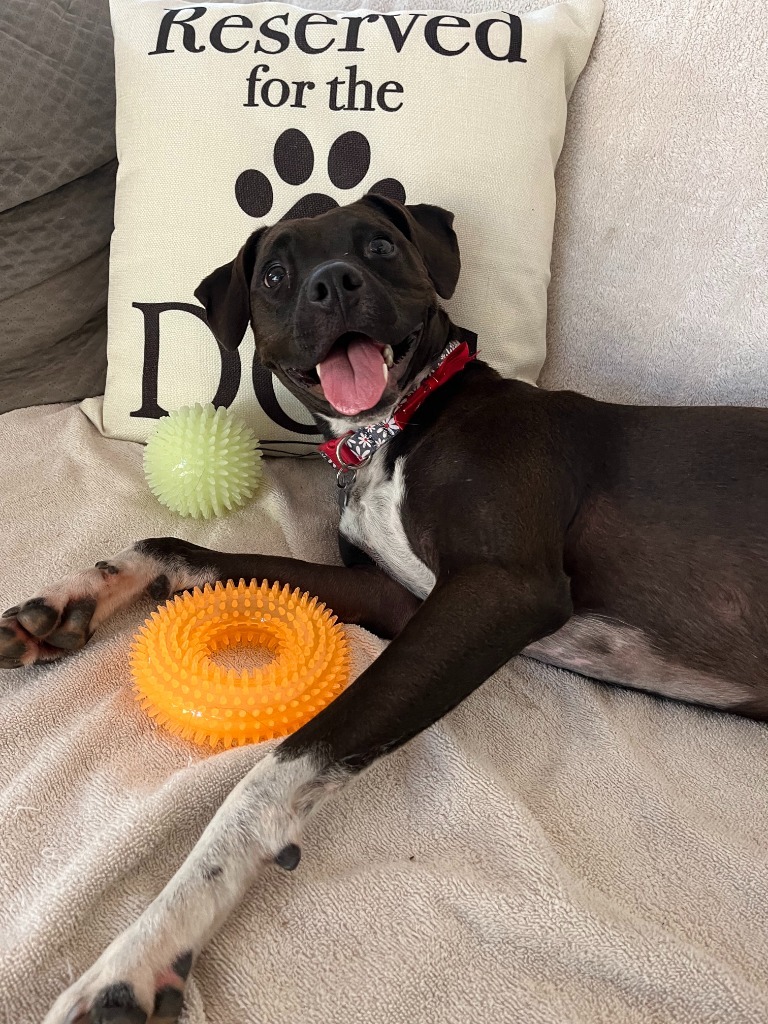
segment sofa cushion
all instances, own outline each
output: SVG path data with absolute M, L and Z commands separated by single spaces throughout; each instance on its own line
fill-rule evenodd
M 0 8 L 0 91 L 3 97 L 3 116 L 0 120 L 0 319 L 3 341 L 3 359 L 0 363 L 0 411 L 26 405 L 79 398 L 102 392 L 106 366 L 106 312 L 108 248 L 112 224 L 115 169 L 113 60 L 107 0 L 35 0 L 5 0 Z

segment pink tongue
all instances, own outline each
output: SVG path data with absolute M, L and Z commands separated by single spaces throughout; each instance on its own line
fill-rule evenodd
M 333 349 L 322 363 L 316 367 L 325 396 L 332 406 L 343 415 L 354 415 L 374 407 L 380 400 L 387 382 L 386 364 L 378 345 L 369 339 L 361 336 L 351 342 L 346 348 L 339 346 Z

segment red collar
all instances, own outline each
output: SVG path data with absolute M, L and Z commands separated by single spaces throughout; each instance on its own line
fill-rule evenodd
M 388 419 L 350 431 L 340 437 L 331 439 L 318 446 L 318 450 L 328 462 L 338 470 L 353 470 L 367 462 L 376 450 L 405 426 L 430 394 L 463 369 L 468 363 L 476 358 L 476 337 L 467 331 L 460 331 L 460 337 L 450 341 L 431 373 L 399 402 Z

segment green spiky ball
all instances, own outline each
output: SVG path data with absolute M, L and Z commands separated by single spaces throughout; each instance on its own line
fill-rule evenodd
M 144 454 L 144 470 L 149 487 L 161 503 L 183 516 L 206 519 L 242 507 L 253 494 L 261 477 L 261 453 L 256 448 L 258 440 L 251 429 L 241 420 L 223 408 L 198 404 L 182 408 L 163 418 L 146 446 Z

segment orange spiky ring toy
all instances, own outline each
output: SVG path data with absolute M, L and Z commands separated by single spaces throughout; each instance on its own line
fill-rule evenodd
M 232 581 L 177 596 L 152 614 L 134 640 L 131 661 L 135 692 L 143 709 L 163 727 L 192 742 L 229 747 L 283 737 L 297 730 L 337 697 L 349 684 L 349 649 L 345 634 L 330 610 L 316 599 L 278 583 L 246 584 L 242 579 L 237 586 Z M 255 646 L 265 648 L 274 658 L 265 667 L 240 671 L 217 664 L 211 656 L 228 649 Z

